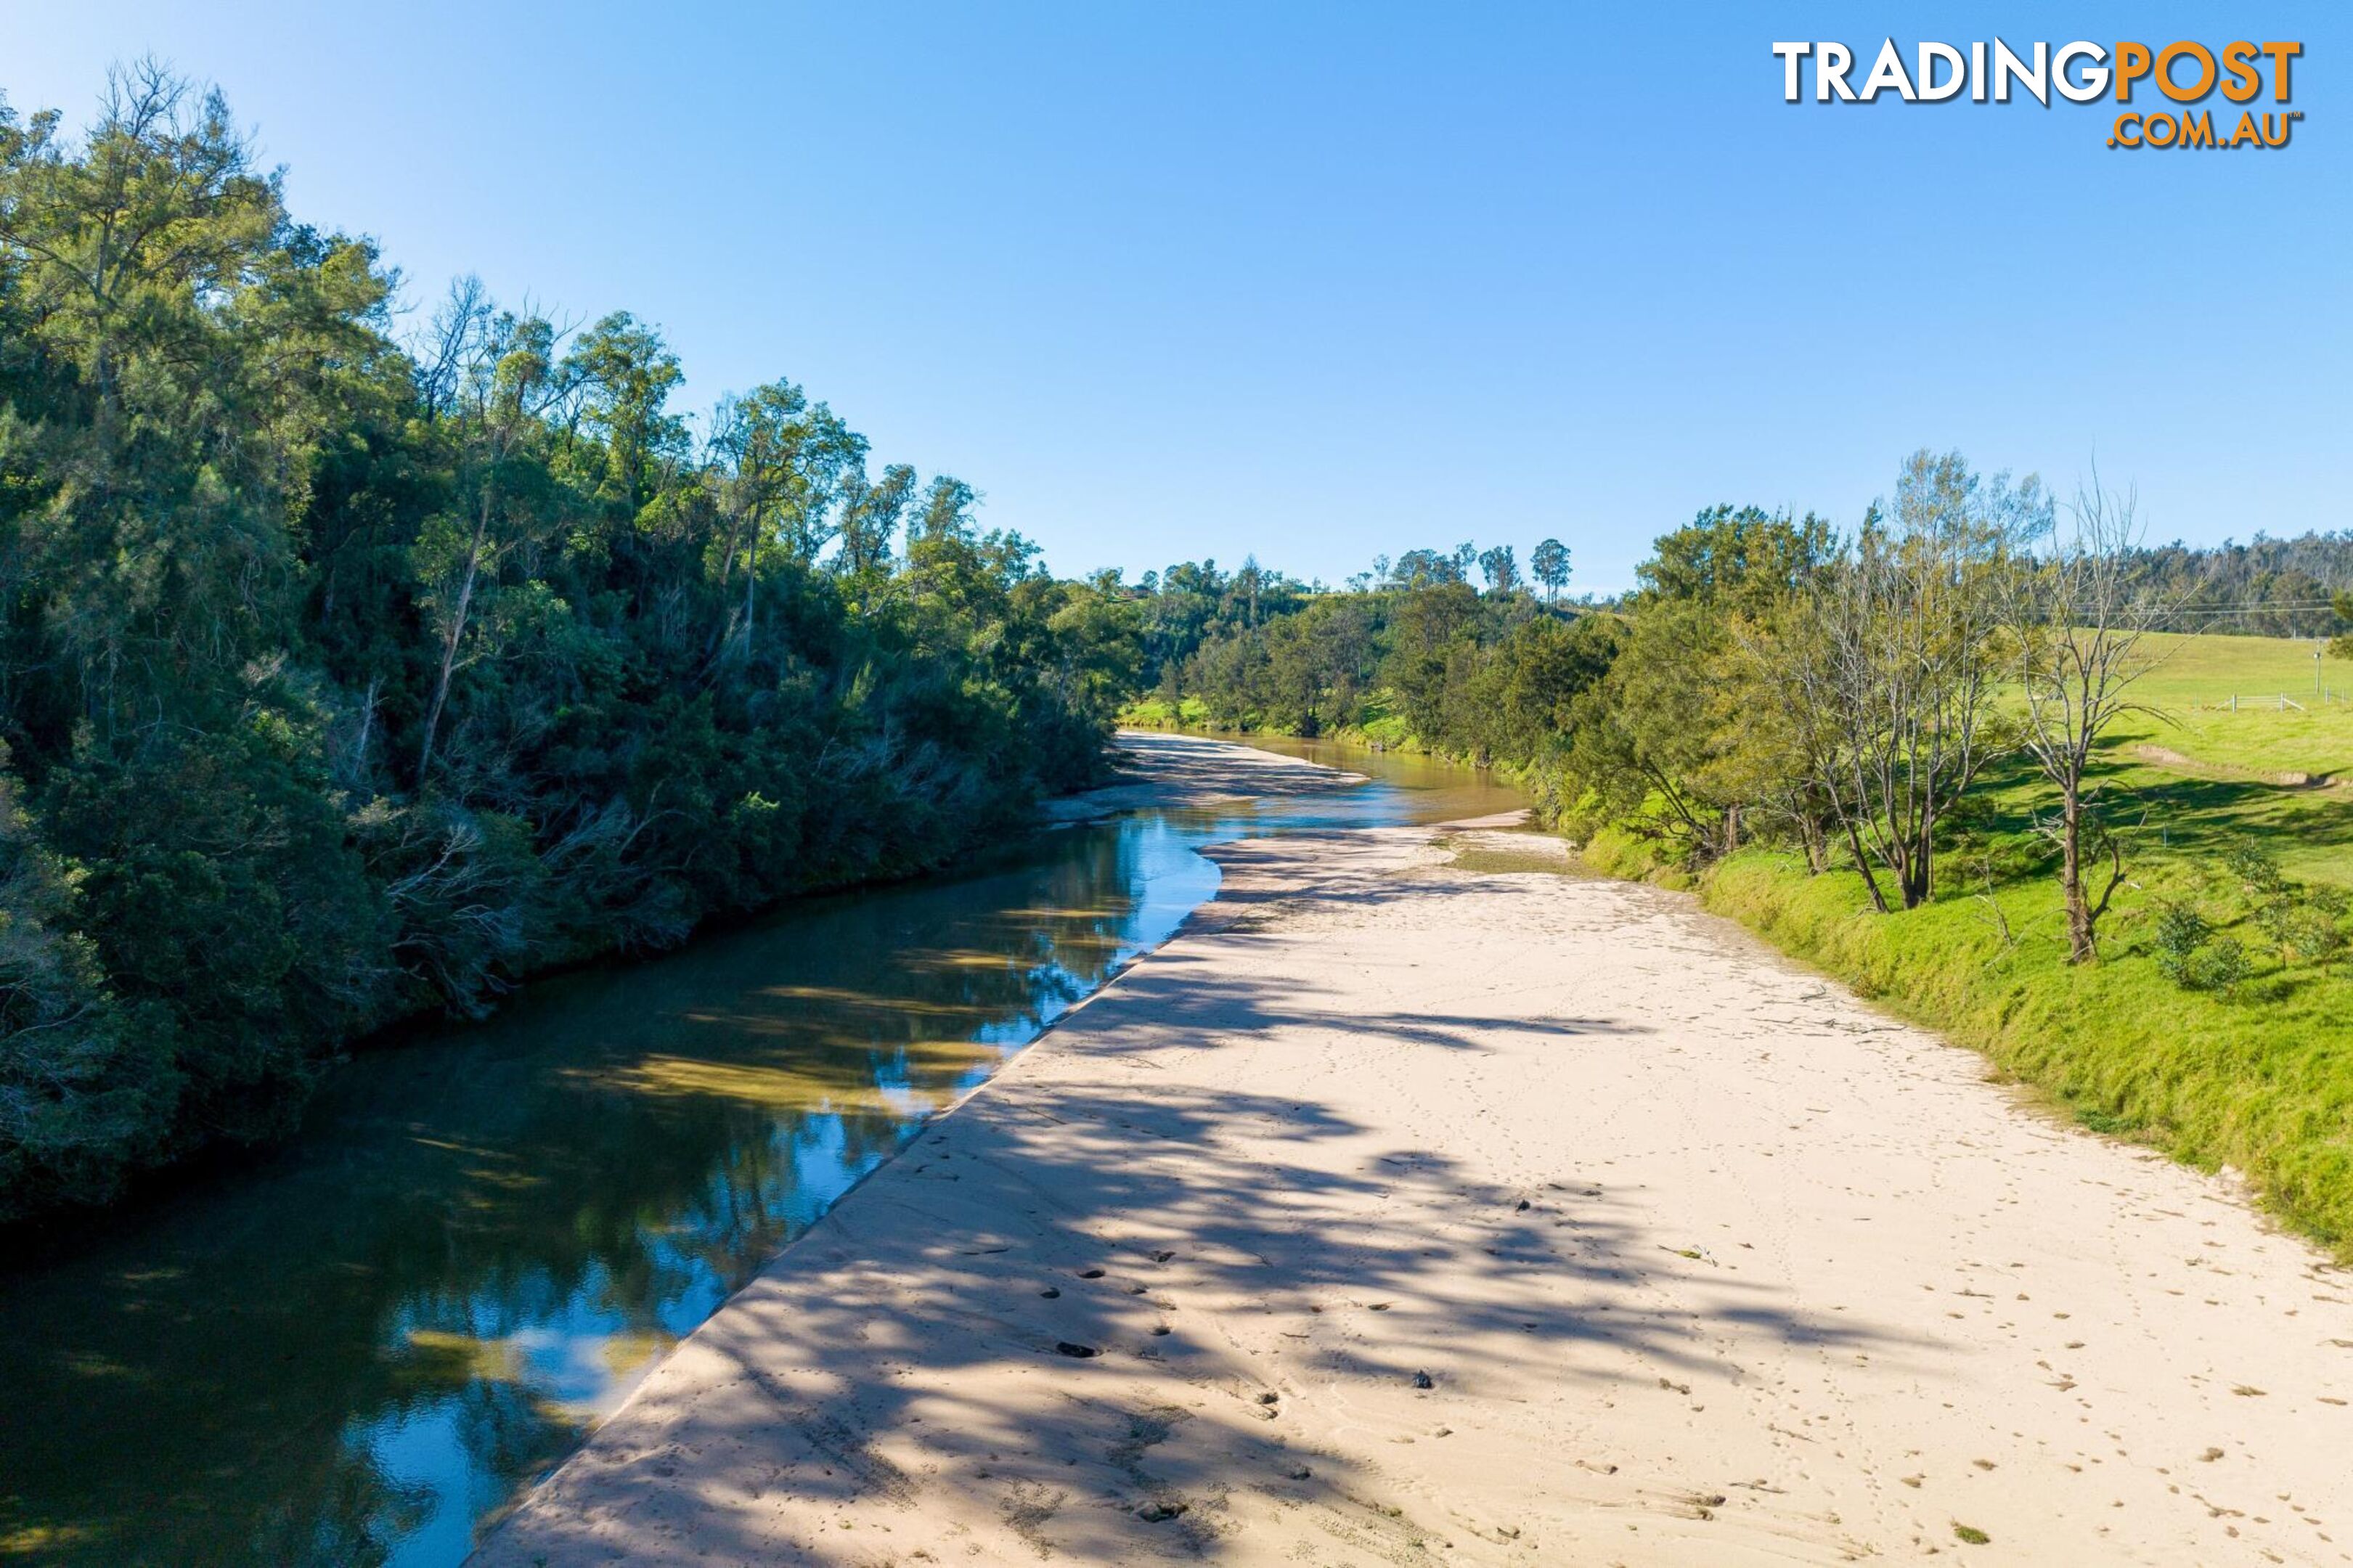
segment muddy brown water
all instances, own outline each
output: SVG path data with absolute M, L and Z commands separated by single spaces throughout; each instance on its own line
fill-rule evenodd
M 572 1450 L 658 1359 L 869 1172 L 1133 957 L 1166 940 L 1218 884 L 1203 845 L 1270 833 L 1442 821 L 1514 808 L 1519 797 L 1465 770 L 1314 742 L 1253 742 L 1373 775 L 1356 789 L 1187 811 L 1155 810 L 1048 834 L 947 877 L 803 903 L 659 961 L 584 972 L 533 985 L 492 1020 L 362 1055 L 338 1070 L 294 1141 L 276 1155 L 115 1223 L 76 1252 L 30 1267 L 0 1264 L 0 1561 L 85 1563 L 458 1564 L 483 1523 Z

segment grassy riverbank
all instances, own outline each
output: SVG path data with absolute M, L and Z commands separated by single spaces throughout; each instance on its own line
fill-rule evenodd
M 1943 853 L 1937 899 L 1917 910 L 1880 916 L 1851 868 L 1813 875 L 1788 847 L 1754 846 L 1694 873 L 1672 841 L 1621 825 L 1592 834 L 1584 855 L 1597 869 L 1695 891 L 1708 906 L 1898 1013 L 1989 1055 L 2000 1073 L 2034 1088 L 2088 1128 L 2147 1142 L 2198 1167 L 2244 1172 L 2280 1218 L 2348 1257 L 2353 1250 L 2353 998 L 2334 890 L 2353 888 L 2353 669 L 2314 657 L 2314 640 L 2165 635 L 2151 641 L 2156 661 L 2136 692 L 2148 708 L 2118 724 L 2097 774 L 2115 821 L 2128 822 L 2125 882 L 2103 927 L 2100 963 L 2069 965 L 2052 847 L 2035 827 L 2045 789 L 2020 766 L 1996 770 L 1968 796 Z M 2207 928 L 2193 954 L 2195 988 L 2170 974 L 2158 924 L 2168 910 L 2190 911 Z M 1425 752 L 1383 692 L 1362 704 L 1369 718 L 1335 737 Z M 1206 706 L 1154 700 L 1131 706 L 1122 721 L 1151 727 L 1207 728 Z M 2336 937 L 2283 942 L 2283 899 L 2331 922 Z
M 2246 1173 L 2278 1216 L 2346 1256 L 2353 1256 L 2353 1039 L 2343 1021 L 2353 1013 L 2353 981 L 2344 970 L 2257 958 L 2254 973 L 2228 991 L 2186 991 L 2164 976 L 2150 948 L 2152 895 L 2143 894 L 2118 912 L 2104 962 L 2083 969 L 2066 964 L 2056 888 L 2014 881 L 1984 897 L 1947 900 L 1887 917 L 1870 913 L 1859 878 L 1846 871 L 1808 876 L 1800 859 L 1767 850 L 1730 857 L 1700 882 L 1705 905 L 1911 1019 L 1987 1053 L 2002 1073 L 2041 1089 L 2092 1130 L 2139 1139 L 2204 1170 L 2231 1165 Z M 2200 884 L 2195 868 L 2179 863 L 2148 868 L 2148 886 L 2198 893 L 2215 923 L 2254 945 L 2246 902 Z M 1606 846 L 1597 846 L 1599 864 L 1612 864 Z
M 1409 754 L 1445 757 L 1451 753 L 1432 746 L 1414 732 L 1405 715 L 1396 710 L 1391 694 L 1380 690 L 1365 699 L 1358 720 L 1337 727 L 1315 738 Z M 1208 705 L 1198 698 L 1185 697 L 1174 703 L 1155 695 L 1135 701 L 1121 710 L 1116 722 L 1129 728 L 1221 735 L 1239 735 L 1255 732 L 1290 733 L 1282 731 L 1227 730 L 1216 722 Z
M 2326 681 L 2351 684 L 2343 665 L 2314 666 L 2311 642 L 2243 637 L 2164 637 L 2139 694 L 2155 710 L 2124 724 L 2104 753 L 2103 787 L 2137 822 L 2097 964 L 2070 966 L 2050 848 L 2033 828 L 2040 786 L 2020 771 L 1996 774 L 1971 795 L 1969 821 L 1947 848 L 1938 900 L 1914 910 L 1877 915 L 1851 869 L 1810 876 L 1801 858 L 1779 848 L 1751 847 L 1693 876 L 1660 856 L 1661 844 L 1619 827 L 1594 835 L 1585 858 L 1602 871 L 1694 889 L 1709 907 L 1900 1014 L 1986 1053 L 2002 1073 L 2034 1087 L 2093 1130 L 2138 1139 L 2201 1168 L 2242 1171 L 2282 1220 L 2353 1258 L 2353 968 L 2341 947 L 2306 937 L 2318 953 L 2282 946 L 2261 866 L 2268 858 L 2291 896 L 2301 887 L 2325 912 L 2334 889 L 2353 889 L 2353 795 L 2341 781 L 2353 768 L 2353 706 L 2325 697 Z M 2234 943 L 2244 971 L 2226 983 L 2189 989 L 2168 975 L 2158 921 L 2168 909 L 2191 910 L 2211 928 L 2202 951 Z

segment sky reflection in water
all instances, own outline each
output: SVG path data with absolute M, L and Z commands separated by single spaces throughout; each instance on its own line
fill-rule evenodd
M 1508 808 L 1515 799 L 1460 771 L 1295 742 L 1279 747 L 1377 774 L 1363 789 L 1204 812 L 1148 814 L 1051 835 L 948 879 L 808 902 L 655 963 L 584 973 L 534 985 L 495 1020 L 362 1057 L 340 1071 L 294 1145 L 266 1162 L 150 1210 L 76 1256 L 0 1277 L 0 1560 L 121 1563 L 457 1564 L 482 1520 L 571 1449 L 658 1358 L 913 1132 L 1137 953 L 1165 941 L 1218 882 L 1200 845 L 1261 833 L 1446 819 Z

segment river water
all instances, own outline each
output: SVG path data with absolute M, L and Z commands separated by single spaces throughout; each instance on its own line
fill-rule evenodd
M 1042 835 L 956 874 L 807 902 L 657 961 L 560 976 L 532 986 L 492 1020 L 362 1055 L 338 1071 L 291 1144 L 268 1159 L 144 1210 L 64 1259 L 0 1270 L 0 1562 L 456 1565 L 482 1521 L 575 1447 L 657 1360 L 865 1174 L 1133 956 L 1163 942 L 1218 885 L 1204 844 L 1305 828 L 1433 822 L 1513 808 L 1519 799 L 1467 771 L 1310 742 L 1262 743 L 1373 776 L 1357 789 L 1194 811 L 1153 811 Z

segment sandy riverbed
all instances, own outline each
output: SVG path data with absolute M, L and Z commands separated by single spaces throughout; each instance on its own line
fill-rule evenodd
M 1320 793 L 1364 783 L 1362 775 L 1340 772 L 1308 761 L 1198 736 L 1142 731 L 1122 731 L 1118 736 L 1124 763 L 1118 776 L 1102 787 L 1047 802 L 1041 812 L 1050 822 L 1070 823 L 1099 819 L 1145 807 L 1201 807 L 1250 798 Z
M 484 1545 L 484 1568 L 600 1563 L 1783 1563 L 1958 1554 L 1963 1562 L 2204 1564 L 2353 1561 L 2353 1279 L 2263 1224 L 2219 1182 L 2053 1122 L 1984 1080 L 1981 1058 L 1888 1020 L 1671 894 L 1540 868 L 1541 839 L 1388 828 L 1231 846 L 1219 900 L 865 1184 L 671 1355 L 623 1409 Z

